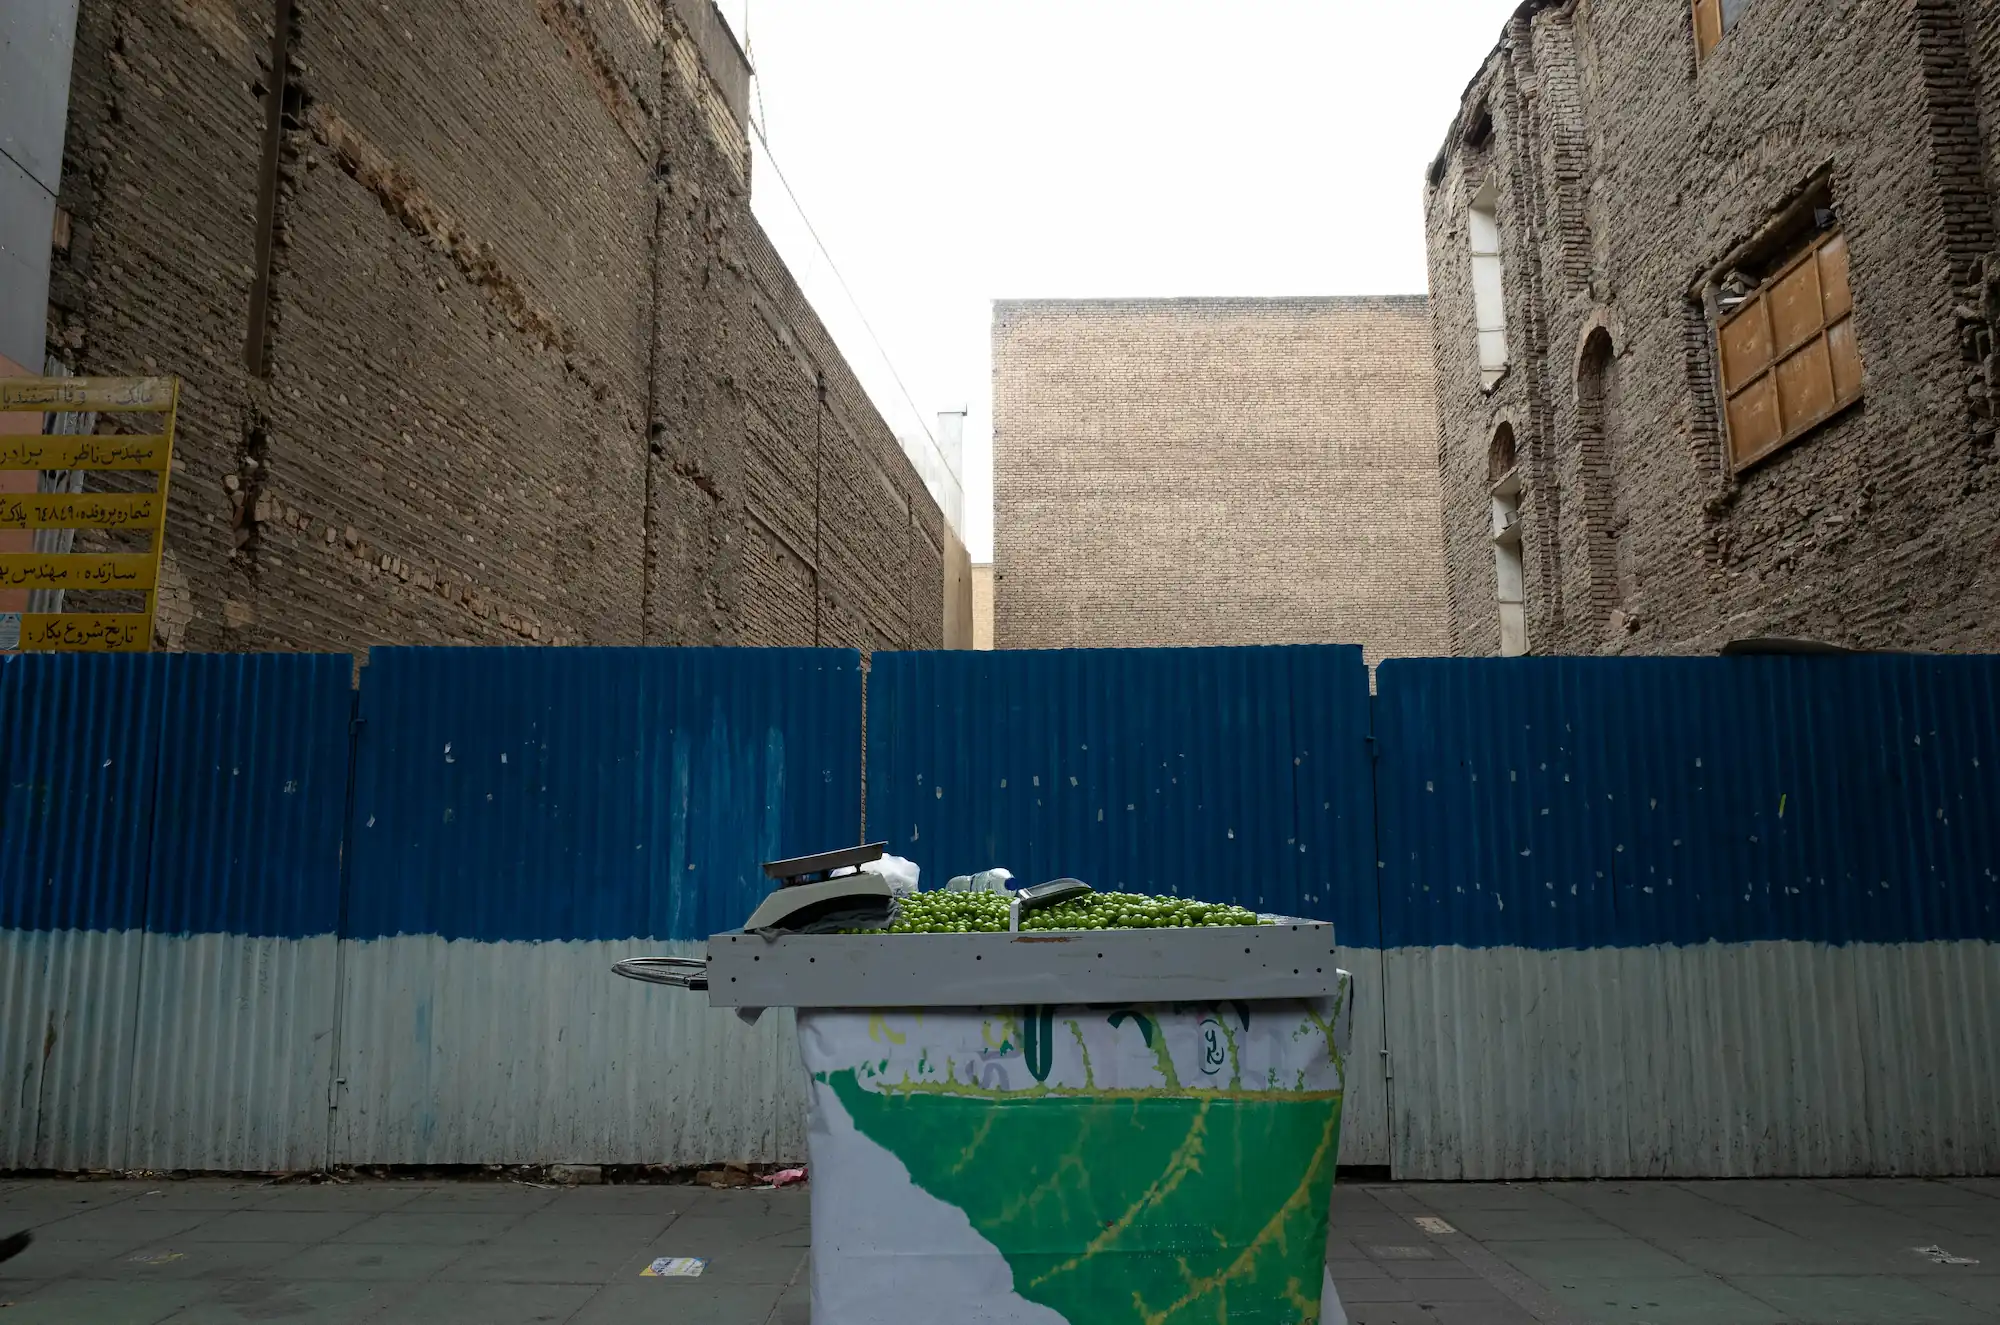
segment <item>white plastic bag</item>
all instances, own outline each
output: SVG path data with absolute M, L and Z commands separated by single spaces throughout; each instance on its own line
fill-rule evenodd
M 907 859 L 892 855 L 886 855 L 859 867 L 861 871 L 881 877 L 887 882 L 893 895 L 897 897 L 913 896 L 918 892 L 920 868 L 917 864 Z

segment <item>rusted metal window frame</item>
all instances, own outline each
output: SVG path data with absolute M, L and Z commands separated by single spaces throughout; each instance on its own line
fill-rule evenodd
M 1716 375 L 1721 389 L 1726 461 L 1730 472 L 1735 475 L 1769 458 L 1845 412 L 1865 397 L 1865 371 L 1856 342 L 1853 357 L 1857 370 L 1852 391 L 1842 394 L 1835 367 L 1833 333 L 1844 325 L 1852 339 L 1855 310 L 1852 294 L 1851 248 L 1847 248 L 1845 230 L 1837 226 L 1816 235 L 1759 286 L 1735 311 L 1715 322 Z M 1838 241 L 1844 249 L 1845 310 L 1835 317 L 1827 313 L 1832 301 L 1822 279 L 1817 278 L 1820 309 L 1817 327 L 1789 344 L 1779 344 L 1772 320 L 1770 297 L 1784 281 L 1807 263 L 1820 263 L 1822 253 Z M 1786 419 L 1776 377 L 1781 367 L 1818 345 L 1825 356 L 1833 393 L 1827 409 L 1797 420 Z M 1740 454 L 1732 405 L 1766 380 L 1772 382 L 1780 425 L 1777 438 L 1753 453 Z M 1732 382 L 1725 334 L 1736 324 L 1751 316 L 1762 319 L 1766 357 L 1761 367 Z

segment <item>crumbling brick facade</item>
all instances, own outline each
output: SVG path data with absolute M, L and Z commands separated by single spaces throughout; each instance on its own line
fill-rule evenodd
M 2000 503 L 1992 461 L 2000 392 L 2000 278 L 1992 182 L 2000 163 L 2000 8 L 1990 0 L 1749 0 L 1716 8 L 1719 42 L 1699 53 L 1689 0 L 1527 0 L 1470 86 L 1427 181 L 1426 198 L 1451 644 L 1458 654 L 1493 654 L 1501 646 L 1494 487 L 1516 481 L 1528 648 L 1534 653 L 1708 652 L 1731 640 L 1782 635 L 1868 648 L 2000 649 Z M 1762 298 L 1811 244 L 1844 240 L 1862 382 L 1859 399 L 1823 414 L 1798 406 L 1798 434 L 1766 455 L 1743 458 L 1753 427 L 1741 369 L 1726 369 L 1716 329 Z M 1491 390 L 1483 390 L 1469 213 L 1483 195 L 1497 197 L 1508 363 Z M 1807 358 L 1781 389 L 1812 396 Z M 1822 270 L 1828 322 L 1838 313 L 1830 267 Z
M 168 648 L 363 650 L 374 643 L 737 644 L 935 647 L 941 640 L 946 529 L 940 513 L 751 215 L 740 60 L 706 0 L 464 0 L 387 6 L 367 0 L 297 0 L 291 15 L 263 371 L 245 368 L 275 6 L 267 0 L 83 0 L 76 46 L 61 204 L 69 228 L 51 277 L 50 348 L 81 374 L 175 373 L 184 379 L 159 633 Z
M 1186 646 L 1359 642 L 1370 657 L 1442 653 L 1445 641 L 1428 330 L 1422 297 L 1000 302 L 994 312 L 995 530 L 994 641 L 999 648 Z

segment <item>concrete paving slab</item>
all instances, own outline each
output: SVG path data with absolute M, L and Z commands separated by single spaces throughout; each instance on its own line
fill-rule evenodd
M 1630 1238 L 1632 1234 L 1630 1230 L 1572 1209 L 1566 1209 L 1547 1216 L 1520 1211 L 1446 1211 L 1444 1218 L 1467 1236 L 1480 1240 L 1505 1239 L 1518 1236 L 1525 1227 L 1532 1227 L 1538 1239 L 1565 1241 Z
M 1525 1310 L 1511 1303 L 1433 1302 L 1425 1308 L 1437 1325 L 1540 1325 L 1536 1317 Z
M 703 1277 L 713 1282 L 724 1284 L 784 1285 L 803 1277 L 807 1253 L 803 1247 L 778 1245 L 759 1248 L 738 1247 L 717 1250 L 711 1255 Z M 664 1254 L 705 1254 L 700 1252 Z
M 644 1184 L 614 1184 L 564 1189 L 548 1208 L 576 1214 L 683 1214 L 698 1208 L 713 1194 L 706 1189 L 691 1186 Z
M 1952 1300 L 1983 1309 L 1993 1320 L 2000 1321 L 2000 1276 L 1989 1276 L 1984 1278 L 1967 1278 L 1956 1280 L 1933 1279 L 1924 1281 L 1927 1288 Z
M 176 1239 L 144 1246 L 119 1257 L 81 1268 L 75 1273 L 77 1278 L 138 1283 L 189 1279 L 228 1280 L 252 1277 L 281 1261 L 303 1254 L 309 1244 L 280 1243 L 257 1241 L 191 1243 Z
M 268 1183 L 195 1181 L 169 1181 L 135 1194 L 128 1200 L 135 1206 L 171 1210 L 218 1211 L 255 1208 L 276 1199 L 282 1189 Z
M 190 1303 L 211 1294 L 213 1287 L 199 1282 L 171 1282 L 136 1285 L 60 1279 L 16 1301 L 5 1313 L 7 1325 L 128 1325 L 155 1325 Z
M 1833 1276 L 1748 1276 L 1733 1277 L 1731 1285 L 1793 1318 L 1819 1325 L 1992 1325 L 1991 1313 L 1951 1298 L 1913 1280 L 1884 1277 Z
M 19 1187 L 0 1197 L 0 1213 L 15 1226 L 38 1226 L 96 1209 L 112 1207 L 131 1199 L 133 1192 L 110 1192 L 96 1186 L 57 1181 L 38 1186 Z
M 520 1182 L 446 1184 L 429 1189 L 400 1209 L 412 1212 L 477 1210 L 492 1212 L 527 1212 L 550 1204 L 565 1193 L 562 1189 Z
M 1792 1325 L 1790 1316 L 1740 1289 L 1706 1277 L 1678 1277 L 1650 1280 L 1626 1275 L 1596 1279 L 1574 1278 L 1553 1286 L 1554 1295 L 1586 1321 L 1628 1322 L 1632 1325 Z
M 403 1208 L 434 1190 L 433 1186 L 410 1183 L 356 1183 L 288 1184 L 245 1195 L 255 1195 L 255 1209 L 274 1211 L 358 1211 L 379 1213 Z
M 1350 1325 L 1435 1325 L 1439 1317 L 1413 1302 L 1359 1303 L 1348 1310 Z
M 157 1205 L 125 1201 L 72 1214 L 35 1225 L 37 1236 L 80 1241 L 121 1240 L 149 1240 L 170 1237 L 193 1229 L 218 1217 L 218 1212 L 211 1210 L 164 1209 Z
M 1485 1279 L 1476 1275 L 1469 1274 L 1462 1277 L 1446 1278 L 1410 1279 L 1401 1281 L 1413 1300 L 1427 1307 L 1446 1302 L 1461 1304 L 1495 1303 L 1495 1296 L 1492 1285 Z
M 270 1261 L 253 1272 L 257 1280 L 286 1282 L 335 1281 L 401 1283 L 426 1281 L 466 1254 L 465 1244 L 407 1243 L 369 1243 L 329 1241 L 303 1249 L 298 1254 Z
M 1554 1194 L 1547 1185 L 1522 1183 L 1491 1183 L 1445 1184 L 1425 1184 L 1426 1200 L 1441 1210 L 1538 1210 L 1554 1208 L 1560 1203 L 1560 1197 Z
M 1701 1276 L 1701 1270 L 1658 1247 L 1638 1239 L 1595 1239 L 1582 1242 L 1516 1240 L 1485 1242 L 1484 1248 L 1545 1286 L 1580 1280 L 1650 1280 Z
M 1866 1204 L 1814 1180 L 1806 1179 L 1713 1179 L 1707 1180 L 1669 1182 L 1660 1185 L 1677 1187 L 1718 1203 L 1747 1208 L 1825 1208 L 1831 1205 L 1859 1205 Z
M 467 1245 L 492 1239 L 523 1222 L 530 1212 L 497 1213 L 483 1209 L 455 1213 L 448 1210 L 434 1210 L 427 1213 L 412 1213 L 406 1208 L 370 1217 L 345 1229 L 329 1241 L 371 1244 L 412 1244 Z
M 652 1321 L 667 1325 L 687 1322 L 691 1325 L 765 1325 L 785 1294 L 783 1286 L 708 1283 L 705 1277 L 694 1281 L 652 1280 L 612 1285 L 601 1290 L 573 1317 L 572 1325 L 631 1325 L 635 1322 Z
M 1719 1276 L 1760 1273 L 1771 1274 L 1832 1274 L 1853 1273 L 1856 1268 L 1852 1253 L 1793 1236 L 1774 1233 L 1770 1236 L 1751 1238 L 1682 1239 L 1662 1243 L 1663 1248 L 1701 1270 Z
M 1817 1185 L 1820 1191 L 1838 1193 L 1861 1203 L 1902 1208 L 1932 1208 L 1951 1205 L 1974 1206 L 2000 1204 L 2000 1200 L 1949 1180 L 1912 1178 L 1908 1179 L 1825 1179 Z
M 15 1280 L 51 1280 L 73 1276 L 93 1267 L 112 1262 L 150 1243 L 151 1239 L 139 1236 L 108 1240 L 71 1240 L 38 1236 L 33 1244 L 20 1255 L 0 1266 L 0 1297 L 8 1292 L 7 1284 Z
M 388 1306 L 378 1314 L 367 1318 L 370 1325 L 497 1325 L 539 1325 L 543 1322 L 567 1322 L 601 1291 L 601 1285 L 433 1282 L 422 1286 Z
M 1601 1216 L 1603 1223 L 1631 1236 L 1657 1241 L 1709 1237 L 1730 1237 L 1748 1239 L 1767 1237 L 1783 1231 L 1769 1220 L 1722 1206 L 1710 1206 L 1707 1211 L 1676 1209 L 1652 1210 L 1641 1208 L 1607 1209 Z
M 1987 1238 L 2000 1238 L 2000 1202 L 1989 1202 L 1982 1206 L 1947 1207 L 1927 1209 L 1923 1215 L 1924 1221 L 1949 1230 L 1954 1233 Z
M 307 1321 L 317 1325 L 354 1325 L 383 1311 L 397 1299 L 394 1290 L 377 1283 L 341 1279 L 337 1280 L 280 1282 L 254 1281 L 225 1284 L 210 1297 L 196 1302 L 167 1317 L 163 1325 L 245 1325 L 250 1322 Z
M 1416 1302 L 1416 1292 L 1412 1285 L 1385 1275 L 1365 1278 L 1352 1276 L 1335 1281 L 1339 1283 L 1343 1303 L 1351 1308 L 1355 1304 L 1389 1303 L 1393 1302 L 1412 1303 Z
M 501 1243 L 572 1245 L 634 1246 L 648 1244 L 676 1222 L 679 1216 L 671 1211 L 649 1214 L 628 1213 L 610 1214 L 574 1212 L 565 1205 L 558 1204 L 531 1213 L 507 1227 L 495 1239 Z
M 0 1218 L 35 1219 L 107 1236 L 44 1239 L 0 1271 L 1 1325 L 27 1320 L 223 1323 L 274 1320 L 376 1325 L 399 1322 L 684 1321 L 708 1325 L 808 1325 L 809 1193 L 622 1186 L 550 1190 L 513 1183 L 185 1183 L 160 1180 L 160 1185 L 11 1182 L 0 1188 Z M 1870 1183 L 1365 1184 L 1336 1189 L 1328 1263 L 1356 1325 L 1544 1325 L 1816 1322 L 2000 1321 L 2000 1237 L 1978 1222 L 2000 1199 L 1976 1185 L 1899 1180 L 1879 1188 Z M 638 1272 L 656 1255 L 707 1256 L 710 1266 L 699 1280 L 643 1280 Z M 1982 1265 L 1939 1267 L 1909 1250 L 1918 1234 Z
M 1446 1256 L 1437 1258 L 1401 1259 L 1381 1262 L 1381 1266 L 1393 1278 L 1404 1281 L 1421 1282 L 1450 1279 L 1480 1279 L 1476 1271 L 1455 1258 Z
M 220 1213 L 199 1222 L 184 1232 L 174 1235 L 184 1242 L 251 1242 L 312 1243 L 336 1236 L 366 1221 L 371 1217 L 367 1212 L 350 1210 L 268 1210 L 259 1208 Z

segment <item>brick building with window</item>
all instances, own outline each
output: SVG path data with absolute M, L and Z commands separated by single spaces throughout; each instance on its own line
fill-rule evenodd
M 2000 649 L 2000 473 L 1993 464 L 2000 399 L 2000 273 L 1993 182 L 2000 177 L 2000 4 L 1992 0 L 1526 0 L 1471 84 L 1427 179 L 1426 197 L 1451 647 L 1460 654 L 1708 651 L 1732 639 L 1785 635 L 1874 648 Z

